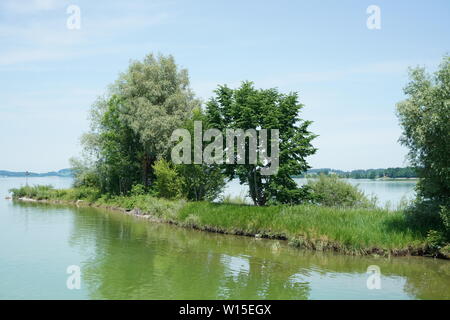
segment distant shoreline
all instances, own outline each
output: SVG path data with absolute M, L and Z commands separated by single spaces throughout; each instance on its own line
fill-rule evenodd
M 71 169 L 62 169 L 62 170 L 43 173 L 27 172 L 19 172 L 3 170 L 0 170 L 0 176 L 1 178 L 14 177 L 65 177 L 73 177 L 73 173 Z
M 293 178 L 313 178 L 321 174 L 337 174 L 340 178 L 355 179 L 366 179 L 380 181 L 415 181 L 419 179 L 411 167 L 404 168 L 371 169 L 363 170 L 345 171 L 327 168 L 313 169 L 308 170 L 305 174 L 291 176 Z M 0 170 L 0 178 L 11 177 L 73 177 L 74 173 L 71 169 L 67 168 L 58 171 L 54 171 L 43 173 L 27 172 Z

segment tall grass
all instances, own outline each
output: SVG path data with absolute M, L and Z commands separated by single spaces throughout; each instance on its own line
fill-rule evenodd
M 83 200 L 93 202 L 100 198 L 101 194 L 97 189 L 87 187 L 83 187 L 68 189 L 55 189 L 50 185 L 40 185 L 36 186 L 26 186 L 19 188 L 8 190 L 13 193 L 13 198 L 29 198 L 37 200 L 49 200 L 72 201 Z
M 188 203 L 181 211 L 179 218 L 182 220 L 189 215 L 199 216 L 199 224 L 206 227 L 246 234 L 260 234 L 261 236 L 286 238 L 298 246 L 308 246 L 312 247 L 319 244 L 325 248 L 340 250 L 368 251 L 376 249 L 395 250 L 404 250 L 411 246 L 419 247 L 424 239 L 420 233 L 408 228 L 405 223 L 405 217 L 402 211 L 389 212 L 381 209 L 356 209 L 334 208 L 310 205 L 262 207 L 222 204 L 200 203 Z
M 120 208 L 124 210 L 134 210 L 136 214 L 149 215 L 164 221 L 188 227 L 217 232 L 287 239 L 292 245 L 319 250 L 332 250 L 356 254 L 374 253 L 389 254 L 423 253 L 426 245 L 424 235 L 418 230 L 411 228 L 403 211 L 389 211 L 384 209 L 352 208 L 336 208 L 314 205 L 277 206 L 261 207 L 240 204 L 199 202 L 187 202 L 183 200 L 166 200 L 146 194 L 139 194 L 131 196 L 116 196 L 100 195 L 95 189 L 79 189 L 57 190 L 48 186 L 28 187 L 12 190 L 14 198 L 27 197 L 38 199 L 72 202 L 83 199 L 87 205 Z

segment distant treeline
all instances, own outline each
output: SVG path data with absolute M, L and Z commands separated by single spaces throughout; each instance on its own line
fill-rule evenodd
M 293 176 L 299 178 L 309 177 L 321 174 L 328 175 L 333 174 L 343 178 L 365 179 L 390 178 L 417 178 L 416 170 L 412 167 L 398 168 L 397 168 L 357 170 L 345 171 L 329 168 L 311 169 L 307 171 L 307 173 L 300 176 Z M 74 175 L 71 169 L 63 169 L 61 170 L 44 173 L 24 172 L 16 172 L 0 170 L 0 177 L 23 177 L 27 176 L 32 177 L 50 177 L 54 176 L 63 177 L 70 177 Z
M 0 170 L 0 177 L 27 177 L 25 176 L 34 177 L 50 177 L 54 176 L 61 177 L 71 177 L 73 173 L 71 169 L 61 169 L 63 170 L 49 172 L 45 173 L 24 172 L 14 172 L 10 171 Z
M 375 169 L 359 170 L 345 171 L 328 168 L 315 169 L 311 169 L 307 171 L 307 173 L 298 177 L 310 177 L 316 175 L 322 174 L 327 175 L 334 174 L 338 176 L 343 178 L 366 179 L 389 178 L 417 178 L 416 170 L 412 167 L 408 167 L 402 168 L 396 167 L 398 168 L 387 168 Z

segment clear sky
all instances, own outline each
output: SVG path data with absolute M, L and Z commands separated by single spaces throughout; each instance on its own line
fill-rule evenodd
M 252 80 L 258 88 L 278 87 L 282 91 L 297 91 L 305 107 L 302 114 L 305 119 L 313 120 L 312 130 L 321 136 L 313 143 L 320 150 L 308 160 L 314 168 L 329 167 L 340 169 L 377 168 L 405 165 L 406 150 L 397 143 L 401 132 L 395 114 L 395 104 L 404 98 L 402 90 L 407 81 L 407 66 L 423 65 L 434 71 L 444 54 L 450 52 L 450 0 L 417 1 L 345 0 L 278 1 L 273 0 L 141 1 L 105 1 L 1 0 L 0 5 L 0 169 L 19 171 L 26 170 L 44 172 L 68 167 L 68 158 L 80 153 L 79 136 L 89 128 L 88 113 L 91 104 L 116 78 L 119 72 L 126 70 L 130 59 L 141 59 L 149 52 L 172 54 L 178 63 L 189 70 L 193 89 L 198 96 L 207 100 L 218 83 L 236 86 L 243 80 Z M 381 30 L 369 30 L 366 25 L 368 5 L 377 5 L 381 10 Z M 81 13 L 81 29 L 69 30 L 65 24 L 70 15 L 66 11 L 70 4 L 79 6 Z

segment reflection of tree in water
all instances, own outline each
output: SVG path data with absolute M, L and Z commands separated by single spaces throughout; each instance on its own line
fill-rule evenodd
M 99 214 L 90 209 L 80 209 L 75 216 L 73 234 L 71 240 L 73 245 L 86 244 L 83 238 L 90 238 L 94 233 L 95 251 L 91 258 L 83 266 L 83 281 L 89 288 L 92 298 L 107 299 L 163 299 L 207 299 L 223 297 L 228 299 L 271 298 L 306 299 L 309 289 L 306 285 L 294 285 L 290 283 L 290 276 L 298 271 L 298 266 L 281 263 L 269 257 L 258 255 L 260 251 L 269 251 L 271 242 L 264 241 L 264 245 L 249 245 L 248 239 L 237 237 L 217 235 L 177 228 L 161 224 L 141 223 L 134 218 L 112 213 Z M 227 263 L 226 257 L 235 257 L 248 261 L 248 268 L 233 273 L 234 266 Z
M 412 296 L 418 299 L 443 299 L 450 300 L 450 261 L 434 261 L 430 258 L 425 261 L 419 261 L 410 265 L 407 269 L 408 278 L 405 287 L 405 291 Z M 415 260 L 421 259 L 419 258 Z
M 99 213 L 96 209 L 84 208 L 75 210 L 71 240 L 71 245 L 85 251 L 91 258 L 82 266 L 83 282 L 89 289 L 92 298 L 110 299 L 114 298 L 129 299 L 133 298 L 204 299 L 218 298 L 235 299 L 306 299 L 311 293 L 308 280 L 313 272 L 325 276 L 342 273 L 358 276 L 365 275 L 368 266 L 374 264 L 380 266 L 383 277 L 403 277 L 406 281 L 403 290 L 413 298 L 425 299 L 440 298 L 450 298 L 450 262 L 417 257 L 387 259 L 315 253 L 288 248 L 283 244 L 281 249 L 274 246 L 275 242 L 242 237 L 227 236 L 183 229 L 161 224 L 155 224 L 137 221 L 134 217 L 125 216 L 119 213 Z M 45 215 L 61 209 L 37 204 L 21 204 L 16 205 L 31 207 Z

